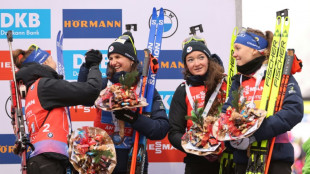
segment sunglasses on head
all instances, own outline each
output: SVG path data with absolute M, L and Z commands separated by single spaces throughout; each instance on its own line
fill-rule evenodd
M 40 49 L 39 48 L 37 45 L 33 44 L 31 44 L 28 49 L 33 48 L 36 50 Z
M 194 41 L 203 42 L 205 45 L 205 39 L 201 37 L 195 35 L 190 37 L 189 37 L 185 39 L 182 43 L 182 50 L 185 46 L 186 45 L 191 42 Z

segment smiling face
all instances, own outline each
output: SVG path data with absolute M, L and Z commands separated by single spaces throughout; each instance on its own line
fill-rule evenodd
M 124 72 L 129 72 L 131 71 L 131 67 L 134 62 L 128 58 L 120 54 L 116 53 L 112 53 L 108 59 L 109 59 L 109 63 L 110 67 L 114 68 L 115 70 L 115 72 L 126 71 Z
M 199 51 L 194 51 L 192 52 L 186 56 L 185 60 L 189 71 L 192 75 L 203 75 L 207 72 L 208 68 L 208 59 L 206 55 L 203 52 Z
M 238 66 L 241 66 L 249 62 L 259 56 L 260 56 L 257 50 L 254 49 L 238 43 L 235 43 L 234 46 L 234 52 L 233 56 L 236 60 Z

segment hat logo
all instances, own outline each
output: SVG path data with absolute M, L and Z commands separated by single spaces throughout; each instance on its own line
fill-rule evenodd
M 111 46 L 110 45 L 109 52 L 111 52 L 115 49 L 113 48 L 115 47 Z
M 193 50 L 191 46 L 190 45 L 187 49 L 187 53 L 191 52 Z

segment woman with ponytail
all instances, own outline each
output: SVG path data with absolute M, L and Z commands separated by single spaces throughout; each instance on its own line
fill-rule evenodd
M 228 142 L 234 149 L 234 155 L 233 159 L 236 164 L 235 169 L 237 174 L 244 174 L 246 171 L 248 161 L 247 150 L 254 141 L 268 140 L 276 137 L 275 143 L 269 170 L 269 174 L 291 174 L 291 166 L 294 161 L 294 150 L 288 138 L 287 131 L 289 131 L 302 120 L 303 114 L 303 102 L 299 86 L 297 82 L 293 76 L 290 76 L 282 107 L 276 114 L 265 119 L 259 128 L 251 137 Z M 241 87 L 243 88 L 242 97 L 246 99 L 246 106 L 249 108 L 259 108 L 265 81 L 265 77 L 270 53 L 273 36 L 272 32 L 268 31 L 264 33 L 258 30 L 247 28 L 249 29 L 244 29 L 238 34 L 234 44 L 235 51 L 233 55 L 236 60 L 238 74 L 234 76 L 229 94 L 237 90 Z M 231 107 L 233 98 L 231 94 L 224 105 L 222 111 L 225 112 L 229 105 Z
M 101 73 L 98 66 L 102 58 L 101 53 L 97 50 L 91 50 L 86 53 L 86 62 L 93 62 L 86 82 L 69 82 L 62 79 L 56 72 L 56 64 L 50 54 L 35 45 L 31 45 L 27 51 L 19 49 L 13 52 L 14 63 L 19 70 L 16 74 L 16 81 L 25 85 L 27 89 L 25 100 L 25 115 L 30 141 L 33 145 L 35 149 L 30 153 L 30 157 L 27 161 L 27 174 L 62 174 L 66 173 L 66 168 L 69 166 L 67 138 L 71 131 L 70 124 L 71 124 L 66 106 L 85 105 L 93 105 L 93 100 L 95 100 L 99 94 L 102 84 Z M 95 59 L 97 62 L 91 61 Z

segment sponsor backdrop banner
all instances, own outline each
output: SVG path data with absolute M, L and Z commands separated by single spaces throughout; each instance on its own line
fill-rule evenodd
M 182 71 L 184 67 L 181 57 L 181 52 L 182 41 L 189 36 L 189 27 L 202 24 L 204 32 L 196 34 L 205 38 L 211 53 L 217 53 L 222 59 L 226 68 L 228 64 L 231 34 L 235 25 L 235 6 L 234 1 L 228 0 L 215 1 L 209 0 L 194 0 L 190 2 L 184 0 L 158 1 L 147 1 L 139 0 L 127 1 L 117 0 L 106 2 L 99 0 L 86 1 L 78 0 L 69 0 L 65 1 L 55 0 L 51 3 L 35 0 L 30 0 L 23 2 L 14 0 L 1 5 L 0 14 L 0 95 L 0 113 L 1 117 L 0 128 L 0 170 L 4 173 L 20 174 L 20 158 L 12 153 L 12 149 L 15 139 L 8 115 L 11 103 L 9 81 L 12 77 L 10 56 L 6 36 L 8 30 L 13 30 L 13 49 L 26 49 L 32 44 L 38 45 L 41 49 L 49 51 L 53 58 L 57 61 L 56 46 L 56 39 L 59 29 L 64 34 L 63 49 L 64 63 L 66 80 L 76 81 L 79 72 L 79 68 L 84 61 L 84 54 L 91 48 L 101 50 L 104 58 L 100 67 L 103 77 L 105 77 L 108 60 L 107 55 L 107 48 L 116 38 L 126 31 L 125 24 L 137 24 L 137 31 L 132 31 L 139 60 L 143 63 L 143 50 L 147 45 L 150 21 L 153 7 L 159 12 L 160 7 L 164 7 L 164 30 L 159 64 L 158 77 L 156 87 L 162 98 L 168 115 L 175 88 L 183 81 Z M 160 141 L 149 141 L 147 146 L 150 164 L 148 173 L 184 173 L 183 157 L 186 155 L 171 146 L 167 137 Z M 83 126 L 92 126 L 95 113 L 95 107 L 79 106 L 70 107 L 74 129 Z M 195 7 L 189 8 L 192 3 Z

